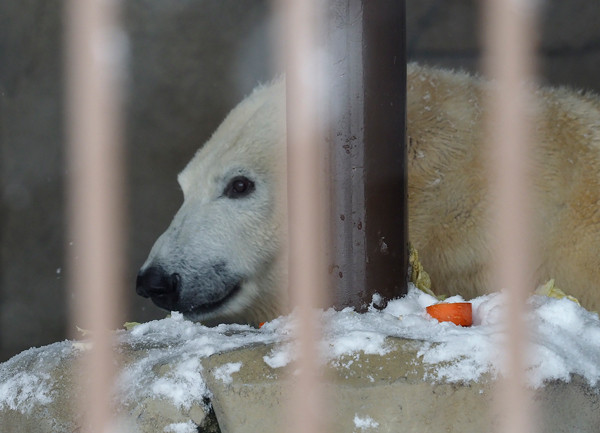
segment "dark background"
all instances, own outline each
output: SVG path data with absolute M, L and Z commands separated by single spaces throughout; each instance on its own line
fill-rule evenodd
M 128 320 L 142 321 L 164 317 L 165 313 L 134 294 L 135 275 L 153 243 L 169 223 L 182 200 L 176 175 L 221 121 L 228 111 L 257 84 L 272 77 L 272 27 L 267 0 L 124 0 L 124 23 L 130 46 L 126 123 L 128 222 L 127 288 L 129 305 Z M 70 241 L 66 239 L 64 215 L 65 181 L 63 115 L 62 32 L 63 0 L 4 0 L 0 2 L 0 362 L 25 349 L 61 340 L 68 337 L 67 311 L 70 296 L 65 285 L 65 253 Z M 544 9 L 540 50 L 542 79 L 547 82 L 600 91 L 600 3 L 596 0 L 547 0 Z M 409 60 L 477 71 L 479 64 L 478 2 L 473 0 L 407 0 L 407 43 Z

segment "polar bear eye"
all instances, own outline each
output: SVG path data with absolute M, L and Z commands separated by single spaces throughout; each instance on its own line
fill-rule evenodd
M 254 182 L 247 178 L 243 176 L 238 176 L 231 179 L 224 191 L 224 195 L 229 198 L 235 199 L 239 198 L 244 197 L 250 194 L 255 188 Z

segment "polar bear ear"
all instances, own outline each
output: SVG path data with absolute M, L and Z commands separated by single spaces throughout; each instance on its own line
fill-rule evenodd
M 223 192 L 224 196 L 232 199 L 236 199 L 245 197 L 251 194 L 255 189 L 255 185 L 253 181 L 249 179 L 245 176 L 234 176 L 228 183 Z

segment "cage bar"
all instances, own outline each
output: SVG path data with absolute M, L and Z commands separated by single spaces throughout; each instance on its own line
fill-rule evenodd
M 489 0 L 484 2 L 485 70 L 494 80 L 487 103 L 489 111 L 488 125 L 490 192 L 493 198 L 491 213 L 493 222 L 491 230 L 494 255 L 494 286 L 506 289 L 507 299 L 505 321 L 507 325 L 506 362 L 505 376 L 500 380 L 497 389 L 498 412 L 502 414 L 500 421 L 500 432 L 523 433 L 534 431 L 535 426 L 531 393 L 526 386 L 526 357 L 528 333 L 524 319 L 528 296 L 534 284 L 533 271 L 535 265 L 532 233 L 533 229 L 532 194 L 531 190 L 533 129 L 529 116 L 532 112 L 533 92 L 536 0 L 517 1 Z
M 295 333 L 299 351 L 296 366 L 295 384 L 290 390 L 290 431 L 296 433 L 308 433 L 323 431 L 324 402 L 318 348 L 320 337 L 319 320 L 315 317 L 313 308 L 322 306 L 325 292 L 325 257 L 324 242 L 326 229 L 324 184 L 325 176 L 323 135 L 319 116 L 319 83 L 321 79 L 317 57 L 318 38 L 322 16 L 319 0 L 296 0 L 284 2 L 286 51 L 282 57 L 286 59 L 287 143 L 287 186 L 289 249 L 289 291 L 297 317 Z
M 115 371 L 112 330 L 117 328 L 123 306 L 120 289 L 123 279 L 123 198 L 120 99 L 121 56 L 123 51 L 122 40 L 116 26 L 118 13 L 117 2 L 112 0 L 72 0 L 66 3 L 67 88 L 68 116 L 67 122 L 68 142 L 67 152 L 69 175 L 68 193 L 69 229 L 69 277 L 73 299 L 71 325 L 89 329 L 92 346 L 82 357 L 80 378 L 85 394 L 77 409 L 83 413 L 83 427 L 84 431 L 107 432 L 113 426 L 111 404 Z

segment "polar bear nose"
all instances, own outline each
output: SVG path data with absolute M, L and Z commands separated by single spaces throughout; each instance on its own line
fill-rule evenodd
M 179 289 L 181 282 L 180 274 L 175 273 L 169 274 L 158 266 L 152 266 L 139 272 L 137 276 L 136 285 L 136 293 L 146 298 L 150 297 L 156 305 L 171 311 L 179 299 Z

